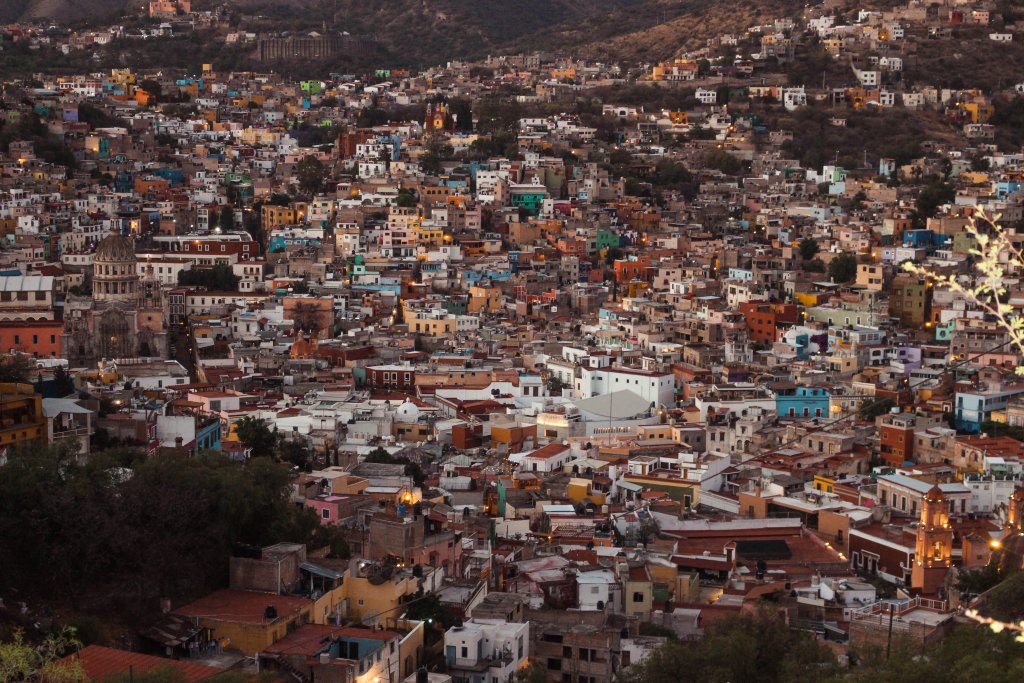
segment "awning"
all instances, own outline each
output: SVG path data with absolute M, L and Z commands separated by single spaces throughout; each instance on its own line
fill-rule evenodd
M 323 578 L 334 579 L 342 579 L 345 572 L 341 572 L 308 562 L 304 562 L 300 564 L 300 569 L 302 570 Z

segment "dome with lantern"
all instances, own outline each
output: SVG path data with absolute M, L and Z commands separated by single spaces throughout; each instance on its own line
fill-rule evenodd
M 135 302 L 138 296 L 139 277 L 133 241 L 130 238 L 113 231 L 99 243 L 93 258 L 93 297 L 99 301 L 108 301 Z
M 421 411 L 411 400 L 408 399 L 396 409 L 396 417 L 403 422 L 410 423 L 418 421 Z

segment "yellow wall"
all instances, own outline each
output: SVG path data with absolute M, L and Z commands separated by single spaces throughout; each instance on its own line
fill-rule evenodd
M 793 296 L 796 302 L 805 307 L 818 305 L 818 294 L 796 292 Z
M 412 577 L 394 581 L 388 581 L 379 585 L 372 585 L 366 578 L 345 576 L 345 585 L 349 601 L 348 618 L 353 621 L 369 619 L 371 623 L 378 614 L 383 618 L 393 618 L 399 615 L 399 611 L 395 609 L 403 596 L 416 594 L 418 587 L 418 581 Z
M 627 617 L 632 616 L 636 616 L 645 621 L 649 620 L 652 607 L 652 586 L 651 582 L 639 582 L 627 581 L 625 585 L 624 595 L 625 611 Z M 635 593 L 642 593 L 644 599 L 640 602 L 634 602 L 633 597 Z
M 456 321 L 453 319 L 428 319 L 406 318 L 408 326 L 410 332 L 426 334 L 430 336 L 439 336 L 451 334 L 456 330 Z
M 501 293 L 499 289 L 473 286 L 469 289 L 468 311 L 470 314 L 482 312 L 494 312 L 500 310 L 502 301 Z
M 575 503 L 589 501 L 597 505 L 604 505 L 606 498 L 605 494 L 600 492 L 594 493 L 590 493 L 590 486 L 586 483 L 571 483 L 567 484 L 566 496 Z
M 287 619 L 281 619 L 271 624 L 244 624 L 219 621 L 215 619 L 201 616 L 198 621 L 204 627 L 211 629 L 217 638 L 230 638 L 232 648 L 239 650 L 248 656 L 253 656 L 284 637 L 288 632 L 288 624 L 293 620 L 298 622 L 309 621 L 312 608 L 312 603 L 302 609 L 297 618 Z

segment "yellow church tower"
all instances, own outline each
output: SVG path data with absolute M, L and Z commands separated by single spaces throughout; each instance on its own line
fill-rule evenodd
M 433 104 L 428 104 L 426 109 L 425 124 L 426 131 L 444 131 L 447 127 L 449 114 L 447 104 L 443 102 Z
M 951 565 L 953 533 L 949 521 L 948 500 L 936 484 L 925 494 L 916 537 L 914 565 L 912 569 L 911 587 L 924 594 L 935 594 L 942 585 Z

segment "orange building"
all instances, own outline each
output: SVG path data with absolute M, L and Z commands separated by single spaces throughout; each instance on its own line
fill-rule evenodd
M 57 357 L 62 357 L 61 337 L 64 324 L 60 321 L 6 321 L 0 324 L 0 352 L 7 353 L 15 351 L 31 354 L 36 358 Z
M 798 307 L 794 304 L 775 304 L 760 302 L 748 302 L 740 304 L 740 312 L 744 315 L 749 337 L 752 341 L 772 343 L 780 339 L 780 330 L 783 326 L 796 324 L 798 316 Z
M 492 447 L 501 450 L 504 446 L 504 451 L 508 453 L 521 452 L 533 447 L 536 440 L 536 425 L 516 425 L 512 426 L 493 426 L 491 430 Z
M 614 269 L 616 281 L 620 283 L 625 283 L 638 278 L 642 278 L 646 276 L 646 271 L 650 264 L 650 257 L 646 255 L 644 255 L 614 261 Z

